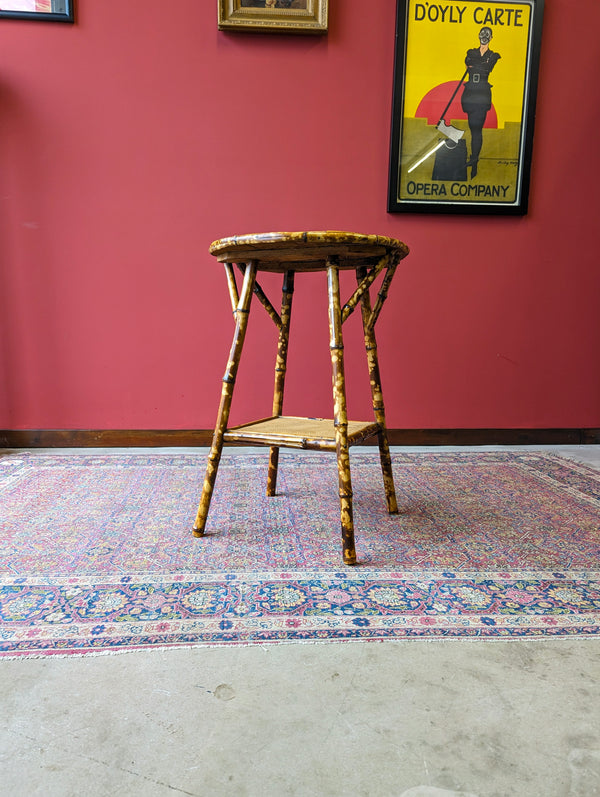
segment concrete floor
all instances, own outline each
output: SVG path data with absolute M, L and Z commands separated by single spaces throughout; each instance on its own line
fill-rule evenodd
M 402 797 L 592 797 L 600 794 L 600 639 L 560 639 L 510 642 L 442 641 L 354 642 L 154 651 L 96 657 L 0 662 L 0 795 L 93 796 L 241 795 L 275 797 L 290 795 Z M 551 448 L 600 468 L 600 446 Z

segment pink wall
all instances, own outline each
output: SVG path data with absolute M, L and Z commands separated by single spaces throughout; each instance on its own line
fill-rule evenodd
M 144 0 L 78 1 L 76 25 L 2 20 L 0 28 L 0 428 L 176 429 L 212 427 L 233 326 L 223 273 L 206 251 L 211 240 L 234 233 L 284 229 L 344 229 L 390 235 L 406 241 L 413 250 L 399 271 L 378 328 L 389 426 L 406 428 L 497 427 L 600 427 L 600 272 L 597 246 L 600 108 L 600 49 L 587 36 L 600 26 L 599 0 L 547 0 L 545 17 L 529 215 L 522 218 L 451 218 L 386 212 L 387 179 L 395 13 L 395 0 L 331 0 L 330 33 L 324 38 L 218 33 L 215 0 L 181 0 L 176 4 Z M 297 281 L 286 412 L 331 415 L 330 374 L 323 277 L 313 274 Z M 269 415 L 274 336 L 271 322 L 258 305 L 252 319 L 233 412 L 237 420 Z M 357 320 L 348 322 L 349 406 L 353 417 L 371 417 Z M 277 302 L 279 284 L 264 280 Z

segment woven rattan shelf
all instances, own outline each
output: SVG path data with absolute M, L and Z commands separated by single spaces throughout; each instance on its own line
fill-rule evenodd
M 229 443 L 243 443 L 294 448 L 336 451 L 335 423 L 333 419 L 309 418 L 285 416 L 275 416 L 229 429 L 224 433 L 224 442 Z M 378 423 L 348 421 L 348 445 L 355 445 L 378 433 L 380 429 Z

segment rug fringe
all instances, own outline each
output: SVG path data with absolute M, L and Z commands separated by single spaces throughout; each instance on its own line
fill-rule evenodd
M 600 639 L 600 633 L 592 635 L 581 636 L 563 635 L 536 637 L 457 637 L 452 638 L 437 636 L 397 639 L 338 639 L 274 640 L 266 644 L 262 642 L 242 641 L 215 643 L 199 643 L 170 645 L 154 647 L 107 650 L 97 650 L 82 652 L 44 652 L 13 654 L 0 654 L 0 667 L 3 661 L 27 660 L 72 659 L 97 658 L 109 656 L 164 653 L 183 650 L 195 650 L 233 648 L 259 648 L 266 651 L 276 646 L 285 645 L 309 645 L 318 646 L 348 644 L 362 645 L 367 644 L 412 645 L 419 644 L 473 644 L 477 643 L 486 644 L 545 644 L 571 642 L 585 643 L 591 639 Z

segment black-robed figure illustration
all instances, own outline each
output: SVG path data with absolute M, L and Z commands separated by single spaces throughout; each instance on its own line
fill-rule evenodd
M 477 165 L 482 145 L 482 131 L 487 114 L 492 105 L 491 94 L 491 85 L 488 80 L 490 73 L 501 56 L 489 48 L 489 44 L 492 38 L 492 29 L 486 26 L 479 31 L 480 48 L 468 49 L 465 60 L 468 74 L 468 80 L 464 87 L 461 102 L 462 109 L 467 114 L 471 137 L 471 156 L 467 163 L 471 168 L 471 179 L 477 175 Z

